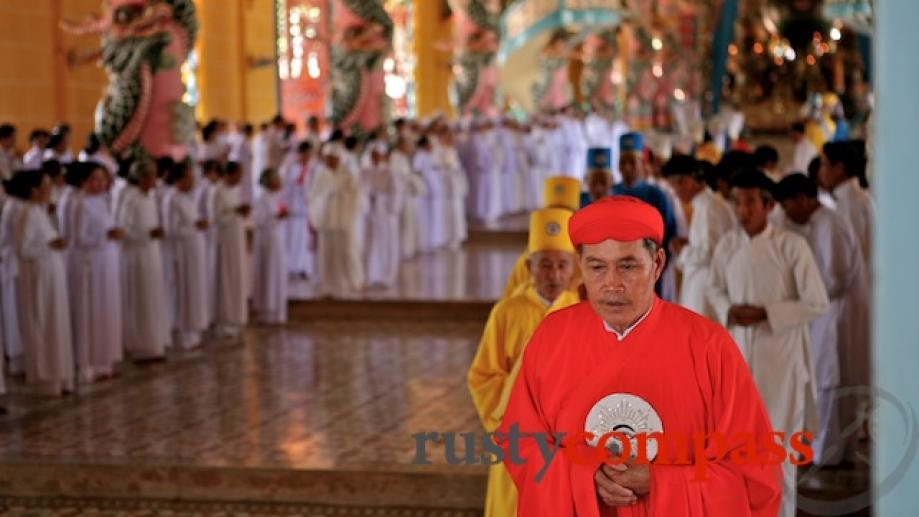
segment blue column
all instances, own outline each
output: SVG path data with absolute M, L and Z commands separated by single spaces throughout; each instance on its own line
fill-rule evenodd
M 919 464 L 915 453 L 916 415 L 919 410 L 919 254 L 919 202 L 919 176 L 916 169 L 916 132 L 919 119 L 919 105 L 916 101 L 916 90 L 919 85 L 919 65 L 914 52 L 917 42 L 916 21 L 919 17 L 919 0 L 886 0 L 873 3 L 876 9 L 874 41 L 875 60 L 876 110 L 874 116 L 874 160 L 878 208 L 875 247 L 875 321 L 873 339 L 875 386 L 893 398 L 883 396 L 876 399 L 879 435 L 875 437 L 874 492 L 878 499 L 875 516 L 919 516 Z
M 739 8 L 738 0 L 724 0 L 712 45 L 712 57 L 713 63 L 711 79 L 709 90 L 712 94 L 711 114 L 716 114 L 720 109 L 721 96 L 723 79 L 726 71 L 726 63 L 728 55 L 728 47 L 734 36 L 734 25 L 738 16 Z

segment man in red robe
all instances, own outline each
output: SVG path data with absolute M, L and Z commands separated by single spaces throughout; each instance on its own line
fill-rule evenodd
M 635 198 L 613 195 L 576 212 L 569 224 L 570 237 L 577 250 L 588 300 L 550 315 L 538 327 L 527 346 L 522 367 L 496 438 L 519 493 L 518 516 L 584 517 L 621 516 L 776 516 L 780 504 L 782 478 L 778 463 L 786 460 L 783 448 L 776 459 L 772 430 L 765 408 L 738 347 L 724 329 L 704 317 L 654 296 L 654 285 L 664 268 L 663 222 L 657 209 Z M 587 417 L 604 423 L 601 431 L 624 431 L 626 436 L 650 435 L 643 456 L 618 463 L 603 449 L 588 445 L 585 431 L 598 430 Z M 663 435 L 656 457 L 650 452 L 655 430 Z M 613 394 L 620 404 L 604 408 L 602 400 Z

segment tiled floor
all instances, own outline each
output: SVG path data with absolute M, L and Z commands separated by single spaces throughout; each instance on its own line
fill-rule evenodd
M 39 461 L 109 463 L 129 462 L 313 469 L 359 466 L 411 465 L 415 457 L 414 433 L 437 431 L 477 431 L 478 422 L 465 386 L 465 373 L 476 346 L 480 325 L 475 323 L 350 322 L 338 321 L 274 330 L 250 330 L 243 345 L 213 344 L 207 350 L 179 355 L 162 364 L 127 368 L 122 378 L 95 386 L 68 399 L 49 401 L 14 395 L 9 398 L 10 414 L 0 420 L 0 461 Z M 443 454 L 430 453 L 431 462 L 444 464 Z

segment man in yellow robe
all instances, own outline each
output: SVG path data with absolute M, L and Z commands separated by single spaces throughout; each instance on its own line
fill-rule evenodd
M 576 211 L 580 208 L 581 182 L 571 177 L 557 176 L 548 178 L 544 181 L 543 192 L 543 200 L 544 208 L 559 208 L 566 209 L 572 212 Z M 500 300 L 505 300 L 517 293 L 518 289 L 530 283 L 530 273 L 527 263 L 530 254 L 526 249 L 517 260 L 511 272 Z M 580 272 L 576 270 L 572 283 L 572 288 L 576 288 L 580 283 Z
M 568 236 L 568 222 L 573 212 L 563 208 L 545 208 L 531 213 L 527 259 L 530 279 L 513 296 L 496 304 L 489 317 L 478 350 L 468 373 L 467 380 L 471 395 L 485 430 L 491 433 L 497 428 L 503 415 L 520 366 L 526 344 L 538 325 L 548 313 L 580 302 L 578 293 L 569 289 L 577 268 L 575 251 Z M 486 500 L 485 517 L 512 517 L 516 515 L 517 492 L 513 481 L 502 463 L 490 467 Z

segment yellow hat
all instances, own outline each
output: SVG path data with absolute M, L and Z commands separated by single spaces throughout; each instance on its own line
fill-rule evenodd
M 547 178 L 544 182 L 543 201 L 545 207 L 564 207 L 576 212 L 580 207 L 580 190 L 581 186 L 580 181 L 574 178 L 561 176 Z
M 568 224 L 573 212 L 563 208 L 544 208 L 532 212 L 530 217 L 528 253 L 534 253 L 540 251 L 560 251 L 575 252 L 568 233 Z

